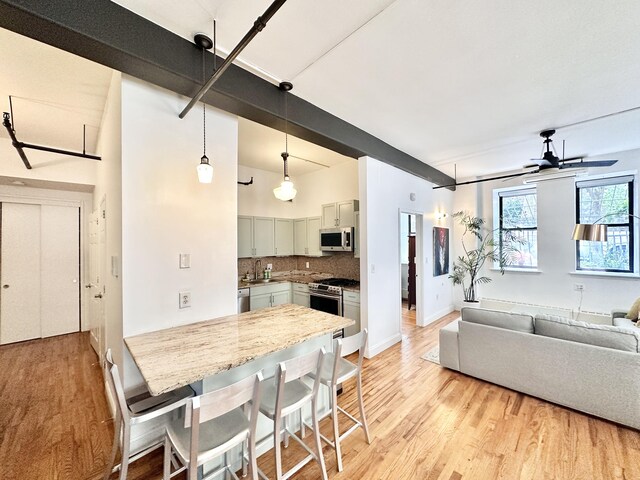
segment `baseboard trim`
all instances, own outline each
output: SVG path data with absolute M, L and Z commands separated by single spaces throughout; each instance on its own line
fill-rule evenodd
M 399 332 L 398 334 L 392 336 L 373 346 L 369 347 L 365 353 L 365 357 L 370 359 L 388 348 L 402 341 L 402 336 Z
M 427 317 L 423 317 L 423 321 L 420 323 L 418 323 L 418 326 L 424 327 L 436 321 L 446 315 L 454 311 L 456 307 L 452 304 L 438 311 L 433 313 Z

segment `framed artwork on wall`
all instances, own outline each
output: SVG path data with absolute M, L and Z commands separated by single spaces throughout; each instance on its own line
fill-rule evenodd
M 441 227 L 433 227 L 433 263 L 434 267 L 433 272 L 434 277 L 449 274 L 449 229 Z

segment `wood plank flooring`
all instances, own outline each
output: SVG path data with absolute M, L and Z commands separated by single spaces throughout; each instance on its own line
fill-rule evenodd
M 538 479 L 640 479 L 640 432 L 629 429 L 444 369 L 419 358 L 438 343 L 438 329 L 458 317 L 454 312 L 425 328 L 415 327 L 415 311 L 404 311 L 403 341 L 364 364 L 365 403 L 372 436 L 371 446 L 366 444 L 360 429 L 343 442 L 344 472 L 336 473 L 334 451 L 325 446 L 324 454 L 331 479 L 423 479 L 427 480 Z M 105 399 L 100 369 L 86 334 L 73 334 L 0 347 L 0 477 L 4 480 L 43 479 L 80 480 L 101 478 L 110 448 L 112 423 Z M 128 478 L 136 480 L 161 478 L 161 450 L 133 464 Z M 357 413 L 354 382 L 348 382 L 339 401 L 350 412 Z M 284 452 L 284 468 L 296 463 L 303 451 L 293 442 Z M 294 478 L 305 480 L 319 478 L 319 468 L 310 463 Z M 259 466 L 273 479 L 273 457 L 268 452 L 259 459 Z M 320 427 L 327 436 L 332 435 L 327 418 Z M 348 427 L 347 419 L 341 419 L 343 429 Z

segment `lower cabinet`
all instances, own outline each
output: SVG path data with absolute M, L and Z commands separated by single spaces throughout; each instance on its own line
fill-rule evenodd
M 302 284 L 293 283 L 292 285 L 293 303 L 297 305 L 308 307 L 310 306 L 310 299 L 308 285 Z
M 360 293 L 358 292 L 344 290 L 343 295 L 343 316 L 355 321 L 355 325 L 345 328 L 345 337 L 353 335 L 360 331 Z
M 259 286 L 255 286 L 250 287 L 250 310 L 252 311 L 274 306 L 291 303 L 291 282 L 282 282 L 273 284 Z

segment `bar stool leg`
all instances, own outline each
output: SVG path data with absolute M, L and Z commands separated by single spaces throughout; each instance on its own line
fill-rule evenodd
M 171 446 L 168 438 L 165 436 L 164 449 L 163 474 L 163 480 L 170 480 L 171 462 Z
M 300 425 L 301 438 L 304 439 L 306 434 L 304 421 L 303 412 L 303 408 L 302 408 L 299 410 L 300 422 L 301 427 Z
M 338 417 L 337 400 L 337 385 L 333 384 L 331 388 L 331 414 L 333 427 L 334 439 L 335 452 L 337 464 L 337 468 L 340 473 L 343 469 L 341 454 L 340 437 Z
M 371 442 L 369 430 L 365 414 L 363 398 L 362 391 L 362 382 L 361 371 L 358 371 L 357 380 L 357 389 L 359 408 L 362 423 L 367 443 L 370 444 Z
M 275 458 L 276 476 L 276 480 L 282 480 L 282 469 L 281 450 L 280 446 L 281 438 L 281 419 L 277 414 L 274 420 L 274 452 Z
M 130 425 L 124 425 L 123 433 L 122 452 L 121 464 L 120 473 L 120 480 L 127 480 L 128 467 L 130 452 Z
M 114 434 L 113 445 L 111 454 L 110 458 L 105 474 L 104 480 L 108 480 L 110 478 L 119 446 L 120 441 L 120 437 L 121 421 L 119 411 L 117 411 L 116 416 L 114 420 Z
M 322 475 L 322 480 L 328 480 L 328 478 L 321 443 L 319 426 L 317 410 L 317 402 L 316 398 L 313 398 L 312 403 L 312 413 L 313 431 L 315 440 L 317 455 L 317 459 L 321 469 Z
M 289 444 L 289 434 L 287 430 L 287 420 L 288 416 L 284 416 L 282 420 L 283 424 L 284 432 L 283 434 L 284 438 L 284 447 L 287 448 L 288 448 Z

